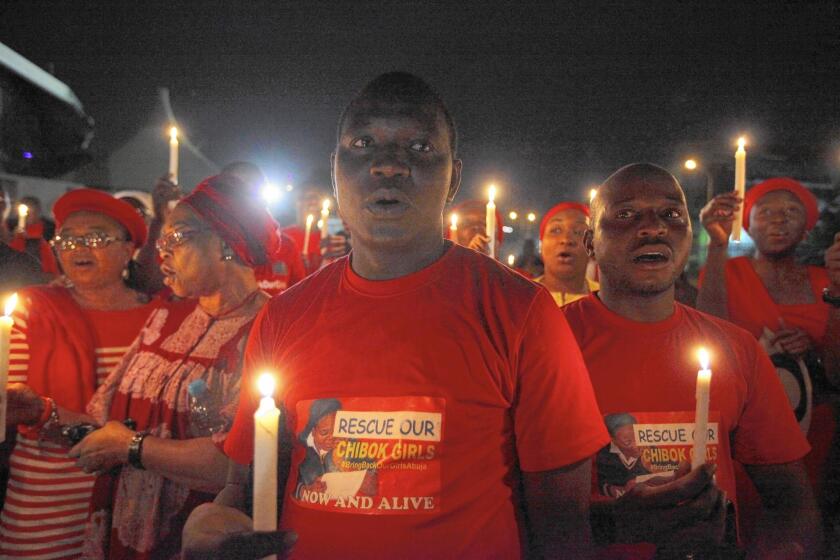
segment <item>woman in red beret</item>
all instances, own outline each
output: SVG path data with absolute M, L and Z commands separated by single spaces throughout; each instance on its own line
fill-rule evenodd
M 783 177 L 770 179 L 752 187 L 743 198 L 743 225 L 755 244 L 753 256 L 727 258 L 727 250 L 733 221 L 742 201 L 734 192 L 718 195 L 701 211 L 700 218 L 710 238 L 707 261 L 701 279 L 697 303 L 699 309 L 729 320 L 747 330 L 761 341 L 777 368 L 797 417 L 813 449 L 804 459 L 817 499 L 826 498 L 825 483 L 830 475 L 837 481 L 838 473 L 828 474 L 828 455 L 837 432 L 837 415 L 831 402 L 831 393 L 826 377 L 840 375 L 830 355 L 831 349 L 840 346 L 840 282 L 831 278 L 840 278 L 840 274 L 821 267 L 804 265 L 797 262 L 795 252 L 819 219 L 817 200 L 802 184 L 792 179 Z M 840 248 L 836 242 L 830 252 L 837 253 Z
M 238 400 L 244 345 L 254 318 L 269 297 L 258 288 L 254 269 L 265 265 L 277 251 L 280 238 L 279 228 L 259 201 L 241 196 L 242 185 L 233 176 L 221 175 L 202 182 L 169 213 L 157 243 L 166 284 L 182 302 L 166 302 L 154 310 L 132 346 L 87 405 L 88 420 L 100 426 L 70 451 L 85 472 L 98 473 L 84 543 L 84 558 L 140 559 L 177 558 L 183 524 L 194 507 L 212 500 L 225 483 L 227 460 L 217 449 L 226 437 Z M 205 401 L 205 414 L 191 405 L 191 398 Z M 122 422 L 131 417 L 137 424 L 131 430 Z
M 9 423 L 22 422 L 10 463 L 10 477 L 0 525 L 0 557 L 22 557 L 79 558 L 94 477 L 82 471 L 68 455 L 70 445 L 59 436 L 57 427 L 80 416 L 97 388 L 131 344 L 153 308 L 147 297 L 126 286 L 126 274 L 134 251 L 146 241 L 146 228 L 143 219 L 130 205 L 98 190 L 82 188 L 71 191 L 57 200 L 54 209 L 58 229 L 52 243 L 69 286 L 30 287 L 22 291 L 15 316 L 10 373 Z M 31 406 L 16 410 L 14 395 L 27 399 Z

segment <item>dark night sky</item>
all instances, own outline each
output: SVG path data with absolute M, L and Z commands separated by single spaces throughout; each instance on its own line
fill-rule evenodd
M 543 208 L 563 195 L 583 197 L 587 187 L 624 163 L 643 159 L 672 166 L 695 144 L 707 159 L 730 158 L 734 139 L 742 129 L 750 134 L 752 150 L 783 155 L 785 151 L 813 150 L 811 157 L 840 164 L 840 2 L 753 2 L 740 9 L 718 8 L 708 1 L 677 9 L 677 2 L 661 2 L 665 9 L 627 8 L 630 2 L 542 5 L 514 2 L 507 4 L 400 2 L 312 2 L 192 2 L 155 5 L 147 2 L 5 2 L 0 7 L 0 40 L 41 66 L 53 65 L 56 76 L 72 87 L 96 121 L 96 149 L 106 153 L 161 116 L 156 88 L 169 86 L 175 113 L 196 143 L 216 162 L 253 158 L 272 174 L 299 180 L 328 164 L 336 120 L 344 104 L 368 79 L 383 71 L 403 68 L 429 79 L 449 104 L 459 126 L 467 194 L 495 179 L 508 197 Z

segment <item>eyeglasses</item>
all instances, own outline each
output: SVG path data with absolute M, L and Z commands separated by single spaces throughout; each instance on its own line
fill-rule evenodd
M 205 230 L 199 229 L 200 230 L 178 231 L 173 231 L 167 234 L 161 236 L 156 240 L 155 245 L 158 252 L 169 252 L 176 247 L 181 245 Z
M 79 236 L 70 236 L 56 235 L 50 242 L 51 247 L 64 251 L 74 250 L 81 246 L 93 249 L 105 248 L 115 241 L 126 241 L 126 239 L 111 236 L 101 232 L 94 232 Z

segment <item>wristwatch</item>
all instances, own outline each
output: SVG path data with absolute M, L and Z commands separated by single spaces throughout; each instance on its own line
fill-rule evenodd
M 132 437 L 129 444 L 127 461 L 132 467 L 142 470 L 146 470 L 142 462 L 142 447 L 144 439 L 149 435 L 147 432 L 137 432 Z
M 822 300 L 832 306 L 836 308 L 840 308 L 840 296 L 835 296 L 831 294 L 829 288 L 824 288 L 822 295 Z

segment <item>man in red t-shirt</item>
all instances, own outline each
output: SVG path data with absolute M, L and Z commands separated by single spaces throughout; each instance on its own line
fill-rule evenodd
M 686 264 L 691 242 L 691 224 L 681 186 L 667 171 L 651 164 L 635 164 L 620 169 L 605 182 L 594 201 L 592 230 L 586 233 L 585 244 L 600 268 L 600 291 L 562 308 L 583 351 L 599 405 L 614 440 L 597 455 L 593 511 L 595 532 L 608 547 L 606 557 L 653 556 L 657 546 L 680 557 L 716 548 L 724 527 L 725 497 L 736 503 L 733 460 L 743 463 L 765 502 L 765 527 L 752 546 L 756 558 L 814 556 L 818 547 L 818 524 L 815 502 L 800 460 L 810 449 L 795 420 L 773 366 L 752 336 L 734 325 L 675 302 L 673 285 Z M 708 445 L 704 465 L 684 475 L 692 457 L 698 348 L 705 347 L 711 356 L 711 383 Z
M 355 238 L 353 252 L 272 300 L 258 318 L 249 340 L 240 406 L 224 451 L 243 466 L 253 459 L 253 416 L 259 397 L 254 386 L 255 374 L 268 368 L 277 372 L 285 432 L 281 440 L 292 448 L 279 482 L 284 496 L 280 527 L 297 535 L 292 558 L 518 558 L 529 545 L 548 557 L 579 557 L 589 549 L 588 516 L 590 457 L 608 441 L 575 339 L 548 293 L 513 271 L 480 254 L 442 239 L 443 206 L 457 194 L 462 164 L 455 157 L 455 130 L 444 104 L 427 84 L 413 75 L 397 72 L 379 76 L 351 103 L 341 119 L 333 166 L 338 205 Z M 220 505 L 228 499 L 222 495 L 217 504 L 199 510 L 185 531 L 186 555 L 226 554 L 231 543 L 254 542 L 254 537 L 222 537 L 223 533 L 249 529 L 249 519 Z

